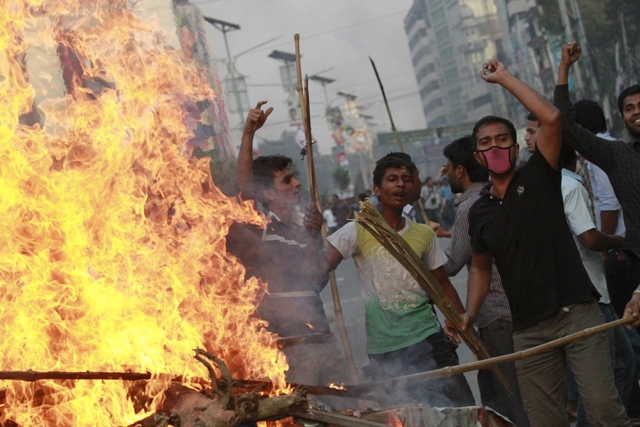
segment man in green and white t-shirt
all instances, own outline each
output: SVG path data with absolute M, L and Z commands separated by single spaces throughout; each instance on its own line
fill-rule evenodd
M 326 254 L 326 269 L 334 269 L 342 260 L 350 257 L 354 258 L 362 287 L 366 317 L 367 353 L 372 365 L 380 376 L 401 376 L 458 364 L 454 343 L 441 329 L 431 305 L 416 281 L 369 233 L 356 223 L 349 223 L 328 238 L 331 245 Z M 411 194 L 413 165 L 402 158 L 389 154 L 378 161 L 373 176 L 374 192 L 380 201 L 380 212 L 388 224 L 398 232 L 424 261 L 460 313 L 465 311 L 456 292 L 443 269 L 444 258 L 433 230 L 428 226 L 404 220 L 402 210 Z M 475 404 L 471 391 L 462 374 L 391 391 L 393 403 L 428 403 L 433 406 L 469 406 Z

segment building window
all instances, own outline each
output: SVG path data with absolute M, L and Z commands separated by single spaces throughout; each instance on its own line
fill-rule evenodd
M 455 83 L 459 78 L 459 74 L 457 69 L 455 66 L 453 67 L 445 70 L 444 72 L 445 78 L 445 82 L 449 85 Z
M 425 106 L 426 110 L 430 111 L 440 107 L 444 106 L 444 102 L 442 98 L 435 98 L 437 99 L 433 99 L 426 107 Z
M 419 41 L 420 41 L 420 39 L 427 36 L 426 29 L 424 28 L 420 28 L 417 32 L 411 39 L 409 43 L 410 50 L 411 48 L 412 50 Z
M 436 23 L 444 19 L 445 17 L 444 7 L 443 9 L 442 7 L 433 11 L 433 13 L 431 13 L 431 18 L 433 23 Z
M 414 56 L 412 60 L 414 67 L 416 67 L 419 61 L 429 54 L 431 53 L 430 48 L 429 46 L 424 46 L 420 48 L 420 50 Z
M 448 41 L 449 41 L 449 32 L 447 27 L 444 27 L 436 31 L 436 40 L 439 44 L 443 44 Z
M 488 93 L 486 94 L 478 97 L 474 99 L 470 102 L 471 105 L 471 109 L 475 109 L 480 107 L 486 104 L 491 103 L 491 95 L 492 94 Z
M 448 47 L 440 52 L 440 56 L 442 64 L 450 62 L 454 59 L 454 54 L 453 49 L 452 47 Z
M 422 99 L 428 99 L 430 95 L 432 95 L 433 91 L 437 90 L 439 89 L 441 85 L 439 80 L 434 80 L 430 82 L 420 91 L 421 100 Z
M 448 124 L 447 123 L 447 117 L 446 115 L 442 115 L 433 120 L 428 122 L 428 127 L 434 127 L 444 125 Z M 426 117 L 428 115 L 430 111 L 429 112 L 426 108 L 422 111 L 424 111 Z
M 457 88 L 448 92 L 449 99 L 449 103 L 453 106 L 454 104 L 458 104 L 460 101 L 460 97 L 462 89 L 461 88 Z

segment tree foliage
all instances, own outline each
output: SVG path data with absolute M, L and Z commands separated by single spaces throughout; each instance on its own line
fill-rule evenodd
M 348 187 L 351 182 L 350 171 L 346 168 L 341 167 L 337 166 L 334 170 L 332 174 L 334 182 L 337 188 L 344 191 Z
M 619 43 L 619 52 L 622 57 L 622 65 L 627 73 L 637 76 L 640 59 L 640 6 L 640 0 L 578 0 L 581 15 L 588 43 L 588 48 L 593 66 L 595 76 L 600 86 L 600 93 L 601 99 L 607 95 L 614 105 L 612 110 L 616 112 L 615 101 L 617 96 L 615 84 L 618 71 L 615 58 L 616 52 L 616 43 Z M 557 0 L 537 0 L 541 8 L 539 18 L 541 27 L 550 33 L 564 38 L 564 29 Z M 628 53 L 631 58 L 631 70 L 628 64 L 624 62 L 622 27 L 623 21 L 625 29 L 628 48 Z M 569 1 L 567 1 L 567 8 L 575 35 L 577 20 L 572 16 Z M 587 96 L 595 97 L 592 93 Z

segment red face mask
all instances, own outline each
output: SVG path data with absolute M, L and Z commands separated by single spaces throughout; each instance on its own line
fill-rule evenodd
M 497 175 L 503 175 L 510 171 L 513 165 L 511 161 L 510 150 L 515 144 L 509 147 L 502 147 L 494 146 L 485 150 L 479 151 L 484 157 L 488 170 Z

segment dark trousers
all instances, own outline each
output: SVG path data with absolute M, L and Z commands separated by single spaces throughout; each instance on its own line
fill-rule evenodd
M 478 384 L 483 406 L 491 407 L 507 417 L 519 427 L 529 427 L 529 421 L 523 406 L 518 381 L 515 362 L 499 364 L 498 366 L 514 393 L 510 397 L 494 377 L 492 370 L 479 370 L 477 375 L 478 379 Z M 501 319 L 497 319 L 487 326 L 478 330 L 480 338 L 487 344 L 491 357 L 514 353 L 512 334 L 513 330 L 511 321 Z
M 381 354 L 368 354 L 369 359 L 376 374 L 376 379 L 403 376 L 460 364 L 455 349 L 457 345 L 450 340 L 443 332 L 439 331 L 424 340 L 403 349 Z M 475 402 L 470 388 L 463 374 L 461 374 L 450 377 L 437 379 L 417 384 L 408 385 L 400 383 L 389 389 L 379 390 L 380 395 L 388 399 L 385 403 L 390 405 L 427 403 L 435 407 L 451 406 L 455 407 L 474 406 Z
M 623 317 L 624 309 L 631 298 L 633 291 L 637 288 L 640 281 L 640 263 L 637 258 L 632 254 L 628 254 L 628 259 L 619 261 L 617 251 L 610 251 L 605 266 L 605 270 L 607 281 L 607 285 L 611 300 L 611 304 L 619 318 Z M 636 363 L 636 380 L 633 385 L 629 398 L 627 409 L 629 416 L 634 417 L 640 417 L 640 388 L 637 381 L 640 376 L 640 337 L 636 329 L 631 331 L 626 331 L 634 352 Z
M 431 221 L 438 223 L 442 225 L 442 219 L 440 215 L 440 208 L 435 208 L 437 209 L 426 209 L 426 213 L 428 217 L 428 220 Z

